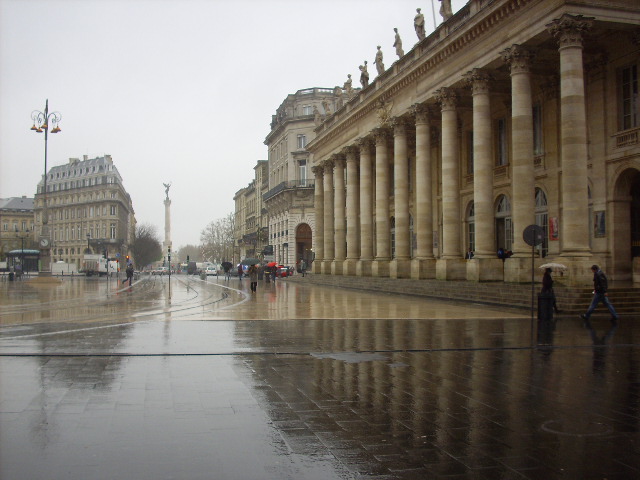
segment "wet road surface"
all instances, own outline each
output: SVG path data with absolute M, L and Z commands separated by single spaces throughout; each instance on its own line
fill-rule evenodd
M 145 277 L 130 288 L 108 279 L 65 279 L 60 286 L 37 286 L 24 281 L 0 283 L 0 479 L 395 479 L 443 478 L 464 479 L 640 478 L 639 434 L 640 364 L 637 317 L 624 317 L 615 331 L 604 314 L 593 318 L 594 331 L 584 329 L 579 319 L 560 317 L 554 325 L 533 325 L 528 312 L 399 296 L 350 291 L 277 280 L 275 285 L 260 282 L 256 294 L 250 293 L 248 280 L 172 276 L 170 288 L 168 277 Z

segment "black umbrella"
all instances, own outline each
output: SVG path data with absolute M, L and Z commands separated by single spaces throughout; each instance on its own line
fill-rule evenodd
M 222 262 L 221 266 L 225 269 L 231 268 L 233 266 L 231 262 L 225 261 L 226 262 Z

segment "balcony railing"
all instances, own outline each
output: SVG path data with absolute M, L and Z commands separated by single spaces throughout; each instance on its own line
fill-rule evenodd
M 314 179 L 302 179 L 304 180 L 299 180 L 283 182 L 278 185 L 263 195 L 263 201 L 266 201 L 282 192 L 289 190 L 305 189 L 314 188 Z

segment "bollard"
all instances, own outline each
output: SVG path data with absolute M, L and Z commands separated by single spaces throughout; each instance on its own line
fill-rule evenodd
M 9 278 L 8 278 L 10 282 L 14 281 L 14 272 L 9 272 Z
M 554 295 L 551 293 L 542 292 L 538 294 L 538 320 L 542 321 L 551 322 L 553 321 L 553 311 Z

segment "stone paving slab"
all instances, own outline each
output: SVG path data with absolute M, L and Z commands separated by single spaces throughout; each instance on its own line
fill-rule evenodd
M 172 280 L 172 296 L 169 301 L 167 279 L 144 280 L 129 289 L 112 288 L 95 282 L 58 287 L 51 293 L 0 285 L 0 479 L 152 479 L 468 479 L 639 478 L 640 470 L 639 434 L 640 356 L 636 318 L 628 318 L 613 332 L 606 321 L 594 321 L 595 332 L 585 330 L 577 319 L 561 318 L 548 328 L 533 331 L 527 315 L 473 306 L 289 284 L 261 285 L 254 296 L 242 282 Z

